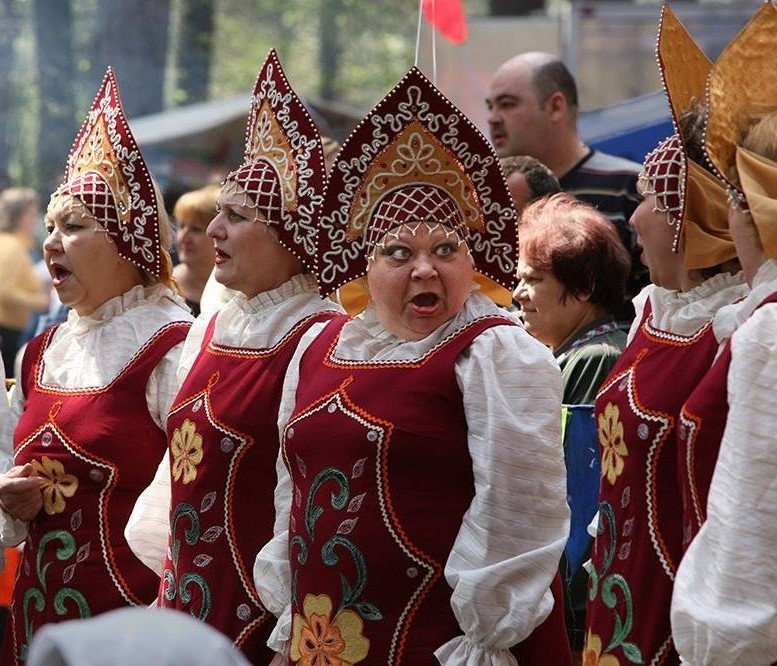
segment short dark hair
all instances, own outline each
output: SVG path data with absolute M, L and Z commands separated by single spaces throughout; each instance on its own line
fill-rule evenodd
M 524 209 L 519 226 L 519 241 L 520 257 L 535 269 L 550 271 L 563 286 L 562 302 L 569 296 L 580 298 L 587 296 L 589 301 L 610 310 L 624 301 L 626 282 L 631 266 L 629 253 L 624 247 L 613 224 L 592 206 L 567 193 L 559 193 L 532 203 Z
M 562 191 L 558 180 L 549 167 L 537 159 L 527 155 L 501 157 L 500 162 L 505 178 L 516 172 L 522 173 L 525 177 L 530 190 L 529 203 L 542 197 L 554 194 Z
M 578 93 L 576 83 L 571 73 L 561 60 L 553 60 L 537 67 L 534 73 L 533 82 L 539 104 L 544 105 L 552 94 L 558 91 L 563 94 L 572 110 L 576 113 L 578 106 Z

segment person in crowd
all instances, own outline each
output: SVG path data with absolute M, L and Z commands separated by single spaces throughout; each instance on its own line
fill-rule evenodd
M 343 145 L 331 173 L 320 224 L 318 254 L 319 288 L 323 294 L 365 274 L 371 303 L 357 318 L 339 317 L 305 335 L 289 367 L 279 414 L 284 464 L 275 502 L 287 518 L 256 559 L 255 580 L 263 601 L 280 619 L 271 642 L 292 663 L 493 664 L 515 664 L 510 650 L 519 643 L 519 664 L 571 664 L 561 605 L 554 606 L 551 588 L 568 530 L 564 464 L 560 443 L 561 376 L 549 352 L 472 286 L 474 267 L 506 286 L 515 284 L 516 217 L 494 153 L 482 134 L 414 67 L 360 124 Z
M 556 177 L 549 168 L 535 158 L 525 155 L 502 157 L 500 162 L 508 188 L 519 216 L 526 205 L 539 198 L 560 192 L 561 188 Z
M 152 485 L 142 495 L 127 527 L 127 539 L 138 557 L 162 577 L 158 604 L 190 613 L 226 634 L 251 662 L 266 665 L 273 656 L 266 643 L 273 624 L 252 583 L 252 567 L 257 552 L 274 534 L 273 498 L 279 444 L 277 427 L 278 409 L 284 372 L 299 339 L 311 325 L 342 312 L 330 301 L 319 298 L 314 274 L 317 212 L 321 204 L 325 180 L 324 155 L 318 130 L 286 79 L 275 51 L 271 51 L 256 81 L 248 122 L 244 163 L 227 176 L 218 198 L 219 211 L 206 230 L 216 250 L 215 278 L 237 294 L 214 315 L 197 319 L 187 340 L 180 369 L 182 383 L 168 416 L 169 455 L 164 459 Z
M 628 345 L 601 387 L 595 406 L 601 453 L 601 478 L 598 522 L 592 556 L 584 663 L 680 663 L 672 641 L 669 612 L 674 577 L 682 554 L 682 521 L 678 514 L 681 501 L 678 479 L 678 424 L 681 407 L 712 364 L 721 345 L 731 332 L 716 315 L 723 307 L 743 297 L 749 290 L 735 260 L 735 249 L 728 233 L 726 192 L 721 181 L 690 157 L 702 148 L 703 107 L 692 102 L 703 94 L 710 63 L 666 5 L 659 30 L 658 58 L 678 133 L 658 145 L 645 159 L 638 190 L 644 199 L 631 217 L 652 282 L 637 303 L 638 318 L 629 334 Z
M 612 224 L 591 206 L 564 192 L 531 204 L 524 210 L 519 223 L 520 247 L 517 274 L 520 282 L 512 297 L 521 306 L 522 318 L 527 331 L 550 348 L 561 368 L 563 383 L 563 404 L 568 405 L 592 405 L 600 386 L 625 347 L 627 335 L 618 326 L 611 312 L 623 299 L 630 261 Z M 572 648 L 576 653 L 582 651 L 584 640 L 587 573 L 581 566 L 566 564 L 566 558 L 561 565 L 565 582 L 566 622 Z M 584 526 L 591 518 L 592 504 L 581 525 L 581 538 L 585 537 Z
M 173 209 L 173 216 L 176 228 L 175 245 L 178 255 L 179 262 L 173 270 L 173 275 L 194 316 L 198 316 L 200 312 L 200 299 L 207 280 L 214 267 L 214 253 L 211 240 L 206 234 L 206 228 L 216 213 L 217 199 L 221 188 L 217 185 L 209 185 L 202 188 L 184 193 L 177 200 Z
M 0 265 L 4 269 L 0 285 L 0 350 L 7 375 L 14 378 L 14 363 L 17 352 L 23 342 L 22 335 L 33 313 L 46 310 L 48 300 L 43 284 L 35 272 L 30 252 L 35 242 L 35 233 L 39 218 L 39 206 L 38 197 L 34 190 L 27 188 L 13 187 L 0 192 Z
M 559 181 L 561 189 L 594 206 L 613 222 L 626 249 L 630 252 L 632 264 L 627 287 L 627 295 L 632 298 L 648 281 L 644 266 L 640 263 L 633 231 L 627 222 L 640 201 L 635 188 L 640 164 L 590 148 L 579 136 L 577 122 L 579 103 L 576 82 L 564 63 L 552 54 L 541 52 L 526 52 L 517 55 L 500 65 L 492 76 L 486 101 L 491 141 L 500 157 L 519 155 L 532 156 L 550 168 Z M 633 306 L 626 300 L 615 314 L 619 321 L 630 322 L 634 315 Z
M 591 206 L 565 193 L 561 193 L 529 205 L 523 212 L 519 225 L 520 241 L 518 272 L 519 283 L 513 299 L 521 305 L 523 322 L 529 333 L 550 347 L 561 368 L 564 385 L 563 403 L 568 404 L 593 404 L 600 385 L 625 347 L 626 333 L 620 330 L 611 313 L 613 308 L 622 302 L 629 268 L 629 257 L 611 224 Z
M 774 58 L 772 46 L 777 29 L 777 10 L 767 2 L 722 52 L 709 78 L 709 121 L 704 143 L 712 165 L 728 180 L 732 196 L 729 218 L 732 237 L 752 290 L 736 313 L 741 324 L 715 364 L 683 407 L 688 438 L 686 483 L 692 489 L 690 511 L 686 511 L 686 536 L 690 544 L 678 568 L 672 600 L 671 623 L 677 650 L 686 664 L 771 664 L 777 661 L 777 566 L 774 559 L 777 494 L 774 481 L 777 470 L 777 424 L 769 398 L 777 385 L 777 187 L 777 95 L 768 81 Z
M 24 550 L 2 653 L 2 664 L 24 663 L 32 639 L 42 625 L 95 615 L 126 605 L 147 605 L 154 600 L 159 580 L 130 552 L 122 532 L 139 492 L 150 482 L 166 444 L 164 428 L 168 409 L 177 387 L 176 370 L 191 317 L 185 303 L 171 288 L 172 262 L 167 251 L 173 236 L 161 199 L 126 121 L 114 72 L 109 68 L 70 154 L 63 184 L 53 193 L 45 218 L 47 233 L 42 249 L 61 302 L 73 308 L 66 322 L 35 338 L 27 345 L 11 407 L 13 442 L 5 436 L 0 444 L 4 472 L 0 477 L 0 542 L 7 547 L 24 541 Z

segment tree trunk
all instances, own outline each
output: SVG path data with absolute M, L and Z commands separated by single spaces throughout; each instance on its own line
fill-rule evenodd
M 183 93 L 183 102 L 190 103 L 208 100 L 214 24 L 214 0 L 186 0 L 183 4 L 181 20 L 181 26 L 177 57 L 178 90 Z
M 69 0 L 34 0 L 34 23 L 40 97 L 39 125 L 37 147 L 37 161 L 41 192 L 51 192 L 57 186 L 63 172 L 69 149 L 78 128 L 73 91 L 74 67 L 72 36 L 71 8 Z
M 98 33 L 96 37 L 96 51 L 95 74 L 101 77 L 108 65 L 113 65 L 121 90 L 125 113 L 131 118 L 161 111 L 164 106 L 164 88 L 165 70 L 168 42 L 169 12 L 169 0 L 137 0 L 131 3 L 124 0 L 101 0 L 99 4 Z
M 14 41 L 20 30 L 20 22 L 18 18 L 18 8 L 16 0 L 0 0 L 0 189 L 7 187 L 10 183 L 9 167 L 11 148 L 11 137 L 10 120 L 11 112 L 14 107 L 14 97 L 11 82 L 11 74 L 13 66 L 13 49 Z
M 321 0 L 319 19 L 319 42 L 320 46 L 319 59 L 321 75 L 319 93 L 320 97 L 325 100 L 334 100 L 339 98 L 339 87 L 338 83 L 343 49 L 340 40 L 340 33 L 338 27 L 338 17 L 343 10 L 342 0 Z

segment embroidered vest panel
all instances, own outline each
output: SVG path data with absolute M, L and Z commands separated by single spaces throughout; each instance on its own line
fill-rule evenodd
M 623 663 L 677 664 L 679 660 L 671 639 L 669 612 L 674 575 L 682 552 L 681 502 L 677 465 L 677 425 L 682 404 L 710 367 L 718 347 L 710 321 L 690 336 L 670 334 L 653 327 L 649 303 L 643 321 L 632 342 L 623 353 L 599 391 L 595 407 L 601 450 L 601 472 L 599 526 L 592 553 L 593 572 L 589 585 L 587 620 L 589 649 L 597 643 L 606 654 L 613 654 Z
M 283 455 L 295 485 L 290 520 L 290 555 L 293 580 L 291 662 L 309 663 L 324 656 L 368 663 L 421 665 L 437 663 L 431 652 L 461 632 L 450 608 L 451 591 L 443 575 L 444 566 L 475 490 L 461 392 L 457 385 L 454 366 L 456 358 L 484 329 L 509 322 L 496 317 L 476 321 L 455 333 L 416 362 L 348 362 L 335 359 L 332 353 L 346 319 L 340 317 L 328 325 L 306 352 L 302 361 L 295 411 L 284 432 Z
M 261 349 L 227 347 L 215 343 L 212 338 L 216 316 L 209 323 L 200 353 L 184 381 L 169 414 L 167 426 L 171 469 L 171 530 L 169 554 L 165 565 L 159 596 L 160 605 L 185 611 L 222 631 L 255 663 L 269 663 L 274 653 L 265 645 L 276 620 L 263 608 L 253 583 L 254 556 L 273 535 L 274 513 L 273 496 L 277 478 L 275 469 L 279 445 L 277 418 L 284 374 L 301 336 L 316 322 L 330 319 L 334 313 L 322 312 L 297 323 L 274 347 Z
M 155 599 L 159 579 L 133 555 L 124 537 L 124 528 L 138 495 L 150 482 L 166 447 L 166 436 L 149 414 L 145 391 L 151 373 L 167 352 L 184 340 L 190 324 L 178 321 L 159 330 L 109 385 L 100 388 L 71 390 L 43 385 L 43 352 L 53 338 L 54 328 L 30 342 L 25 355 L 22 375 L 28 400 L 14 435 L 15 461 L 19 466 L 29 462 L 46 482 L 43 491 L 44 508 L 30 524 L 12 604 L 11 632 L 7 633 L 3 648 L 3 664 L 24 660 L 34 632 L 46 623 L 91 616 L 125 605 L 147 605 Z
M 683 405 L 678 430 L 678 463 L 683 505 L 683 553 L 697 534 L 705 520 L 708 494 L 729 411 L 727 388 L 728 371 L 731 363 L 731 340 L 729 339 L 716 361 Z M 777 292 L 764 299 L 757 309 L 768 303 L 777 302 Z

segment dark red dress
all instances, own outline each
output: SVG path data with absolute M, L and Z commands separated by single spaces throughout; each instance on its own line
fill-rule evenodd
M 281 391 L 286 369 L 301 336 L 315 323 L 331 318 L 334 312 L 322 312 L 299 321 L 275 346 L 260 349 L 229 347 L 215 343 L 212 339 L 216 316 L 210 321 L 198 356 L 185 379 L 172 406 L 167 422 L 171 469 L 171 541 L 158 599 L 161 606 L 182 610 L 210 624 L 230 638 L 255 664 L 268 664 L 274 653 L 265 645 L 275 620 L 262 605 L 253 583 L 253 559 L 264 544 L 272 538 L 275 513 L 273 501 L 279 443 L 277 422 Z
M 471 322 L 416 361 L 354 362 L 337 360 L 331 355 L 346 319 L 332 321 L 303 354 L 295 410 L 284 432 L 283 455 L 294 484 L 289 530 L 289 552 L 292 580 L 292 631 L 289 663 L 316 663 L 315 656 L 369 664 L 404 664 L 418 666 L 438 664 L 433 651 L 463 633 L 451 609 L 451 589 L 444 576 L 444 568 L 475 491 L 462 396 L 455 377 L 455 359 L 487 328 L 510 323 L 501 317 L 489 317 Z M 563 604 L 556 602 L 538 660 L 525 659 L 522 664 L 566 664 L 571 660 L 563 620 Z
M 728 372 L 731 361 L 731 340 L 729 339 L 721 353 L 705 376 L 683 405 L 680 417 L 681 421 L 678 431 L 678 463 L 683 505 L 683 552 L 686 550 L 706 519 L 707 500 L 713 474 L 729 411 L 727 387 Z M 772 294 L 761 302 L 757 309 L 768 303 L 777 302 L 777 294 Z
M 595 410 L 601 448 L 601 478 L 598 534 L 594 542 L 587 614 L 587 648 L 617 657 L 621 664 L 676 664 L 680 662 L 671 638 L 670 605 L 674 577 L 682 552 L 681 500 L 677 464 L 677 427 L 681 406 L 713 363 L 718 346 L 710 321 L 687 337 L 658 330 L 653 325 L 649 301 L 639 330 L 614 367 L 597 395 Z
M 51 342 L 55 329 L 51 329 L 29 342 L 21 370 L 27 404 L 14 434 L 15 464 L 31 463 L 48 484 L 43 488 L 44 508 L 30 524 L 11 607 L 10 630 L 5 633 L 2 664 L 15 664 L 26 659 L 27 650 L 36 630 L 47 623 L 89 617 L 121 606 L 152 604 L 158 589 L 158 577 L 133 555 L 124 537 L 124 528 L 138 495 L 150 482 L 167 445 L 165 434 L 150 416 L 145 391 L 151 373 L 171 348 L 184 340 L 190 324 L 179 322 L 165 326 L 150 339 L 108 385 L 93 389 L 65 389 L 43 385 L 43 352 Z

